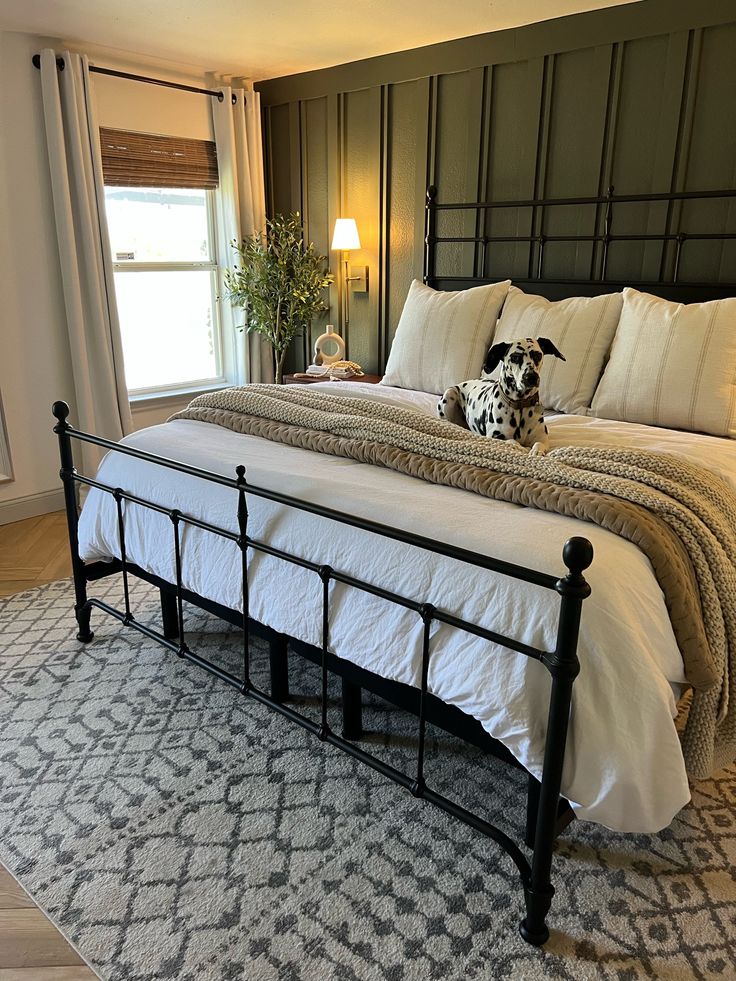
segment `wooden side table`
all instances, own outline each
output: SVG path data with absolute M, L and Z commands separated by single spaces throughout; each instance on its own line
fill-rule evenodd
M 283 376 L 283 383 L 288 385 L 295 384 L 310 384 L 329 380 L 328 378 L 310 377 L 298 377 L 293 374 L 287 374 Z M 377 384 L 383 376 L 374 374 L 364 374 L 366 375 L 341 380 L 341 382 L 356 382 L 372 384 Z

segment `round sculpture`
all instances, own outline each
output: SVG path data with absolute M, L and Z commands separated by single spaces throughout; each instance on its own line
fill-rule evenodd
M 344 360 L 346 355 L 346 345 L 344 339 L 334 331 L 333 325 L 327 324 L 325 332 L 316 339 L 314 349 L 314 364 L 319 365 L 329 365 L 341 360 Z M 330 348 L 334 348 L 334 353 L 328 353 Z

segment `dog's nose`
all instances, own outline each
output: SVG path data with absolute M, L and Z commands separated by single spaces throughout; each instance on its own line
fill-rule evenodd
M 525 372 L 524 379 L 525 384 L 529 386 L 535 386 L 539 384 L 540 377 L 537 371 L 533 370 Z

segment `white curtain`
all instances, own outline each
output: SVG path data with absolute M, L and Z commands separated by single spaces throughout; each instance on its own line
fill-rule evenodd
M 57 70 L 55 51 L 46 48 L 41 54 L 41 78 L 43 106 L 66 317 L 73 368 L 77 426 L 116 441 L 133 429 L 126 383 L 105 208 L 99 135 L 91 93 L 87 57 L 63 52 L 64 71 Z M 98 448 L 82 444 L 81 461 L 85 472 L 94 472 L 102 454 Z
M 223 273 L 236 262 L 232 243 L 265 231 L 265 200 L 260 98 L 260 94 L 249 88 L 227 85 L 215 81 L 214 85 L 223 92 L 223 100 L 212 99 L 213 120 L 219 172 L 219 190 L 217 195 L 218 259 L 220 270 L 220 294 L 224 293 Z M 274 378 L 273 353 L 270 345 L 258 335 L 250 335 L 236 328 L 244 323 L 245 311 L 223 300 L 221 304 L 221 314 L 226 343 L 232 344 L 238 384 L 272 382 Z

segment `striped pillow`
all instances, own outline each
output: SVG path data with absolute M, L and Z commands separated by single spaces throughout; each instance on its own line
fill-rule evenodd
M 592 414 L 601 417 L 736 438 L 736 297 L 685 306 L 628 288 L 623 291 L 623 309 L 609 361 L 592 403 Z
M 485 356 L 491 341 L 499 313 L 510 284 L 510 280 L 455 292 L 437 291 L 415 280 L 411 284 L 391 348 L 382 384 L 432 393 L 441 394 L 448 388 L 463 381 L 479 377 Z
M 541 373 L 540 400 L 545 408 L 572 414 L 586 413 L 601 375 L 605 358 L 610 348 L 622 308 L 621 292 L 591 297 L 573 297 L 554 302 L 540 296 L 526 294 L 513 285 L 509 291 L 493 341 L 513 341 L 522 337 L 546 337 L 554 343 L 567 360 L 547 359 Z

